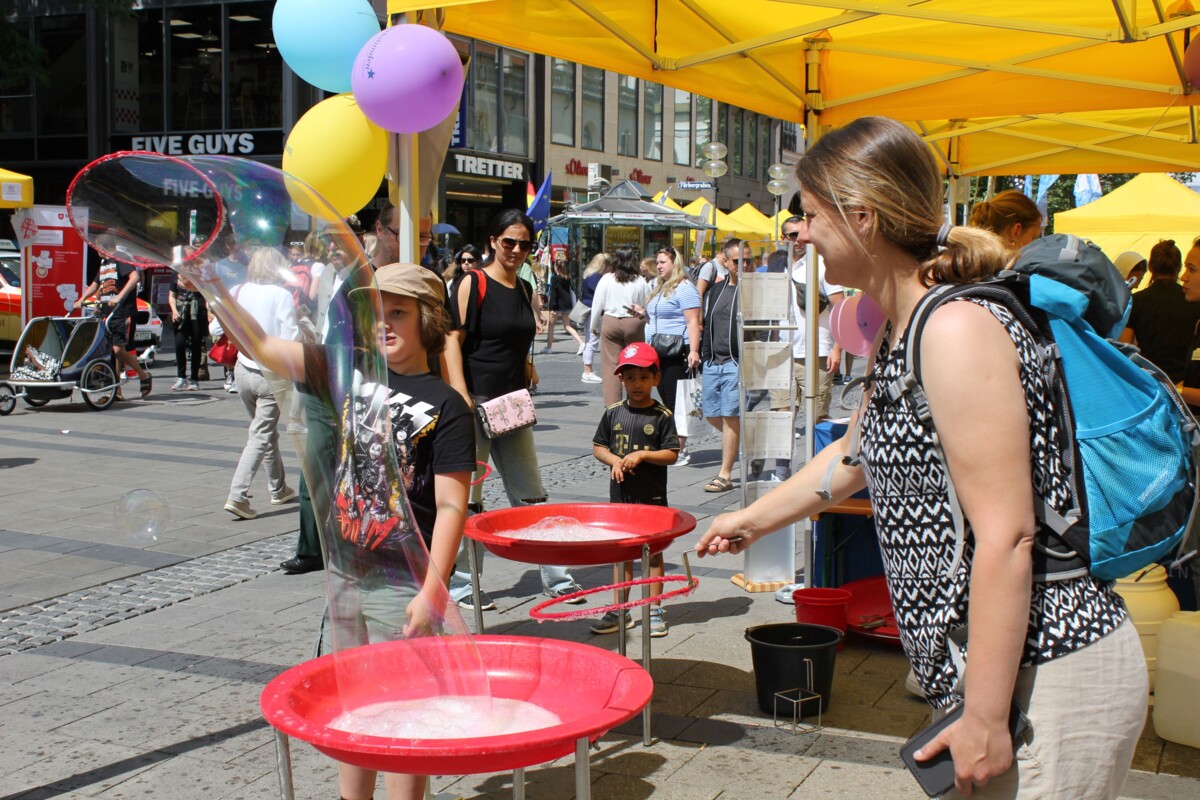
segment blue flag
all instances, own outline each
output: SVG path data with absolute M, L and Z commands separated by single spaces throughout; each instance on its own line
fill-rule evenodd
M 535 233 L 540 233 L 545 227 L 550 214 L 550 201 L 552 172 L 549 172 L 537 192 L 529 201 L 527 213 L 535 224 Z
M 1102 189 L 1096 174 L 1078 174 L 1074 189 L 1074 194 L 1077 208 L 1092 202 L 1102 196 Z

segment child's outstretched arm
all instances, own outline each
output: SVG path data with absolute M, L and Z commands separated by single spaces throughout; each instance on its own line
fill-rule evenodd
M 625 468 L 622 459 L 611 452 L 608 448 L 594 443 L 593 448 L 593 454 L 597 460 L 610 467 L 612 479 L 618 483 L 622 483 L 624 479 Z

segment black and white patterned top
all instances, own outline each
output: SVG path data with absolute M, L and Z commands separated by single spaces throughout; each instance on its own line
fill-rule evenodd
M 921 421 L 908 394 L 892 405 L 881 391 L 875 391 L 862 419 L 861 455 L 870 490 L 885 573 L 903 645 L 929 703 L 940 709 L 952 704 L 958 676 L 948 649 L 947 634 L 967 623 L 970 573 L 973 560 L 974 540 L 968 520 L 963 558 L 952 575 L 947 573 L 954 561 L 956 545 L 943 465 L 934 451 L 930 431 Z M 1034 584 L 1027 636 L 1020 666 L 1044 663 L 1082 648 L 1113 631 L 1127 616 L 1122 601 L 1107 583 L 1086 577 Z M 1056 423 L 1050 411 L 1051 391 L 1042 371 L 1042 355 L 1032 335 L 1001 305 L 974 298 L 1000 321 L 1016 346 L 1020 361 L 1020 377 L 1029 413 L 1034 491 L 1064 512 L 1069 497 Z M 882 345 L 873 372 L 877 388 L 899 378 L 904 370 L 905 335 L 890 351 Z

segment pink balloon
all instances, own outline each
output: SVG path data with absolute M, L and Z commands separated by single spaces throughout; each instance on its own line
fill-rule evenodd
M 835 310 L 840 307 L 836 327 L 831 323 L 831 329 L 834 338 L 842 348 L 853 355 L 862 357 L 867 356 L 870 352 L 872 341 L 866 338 L 857 323 L 857 309 L 862 297 L 861 293 L 842 301 Z
M 857 307 L 856 318 L 857 324 L 864 338 L 873 343 L 878 332 L 886 320 L 886 315 L 873 299 L 863 293 Z
M 1200 88 L 1200 47 L 1197 43 L 1200 39 L 1190 42 L 1185 52 L 1183 64 L 1183 70 L 1191 85 L 1195 88 Z
M 386 130 L 402 133 L 415 133 L 432 128 L 452 114 L 461 97 L 464 81 L 462 62 L 455 47 L 443 34 L 421 24 L 402 24 L 384 30 L 366 43 L 355 60 L 351 76 L 352 91 L 360 109 L 368 119 Z

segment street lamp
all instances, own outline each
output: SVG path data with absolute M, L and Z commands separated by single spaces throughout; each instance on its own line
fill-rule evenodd
M 780 240 L 778 219 L 781 209 L 781 197 L 789 191 L 790 185 L 786 179 L 789 173 L 789 167 L 781 162 L 774 162 L 767 170 L 770 179 L 766 187 L 768 192 L 775 197 L 775 212 L 774 216 L 775 236 L 776 241 Z
M 702 171 L 713 180 L 714 197 L 713 202 L 713 214 L 712 223 L 715 230 L 716 224 L 717 199 L 719 191 L 717 179 L 726 174 L 728 170 L 728 166 L 724 160 L 728 152 L 728 148 L 723 143 L 713 141 L 703 146 L 703 154 L 707 160 L 702 165 Z M 716 237 L 714 232 L 713 241 L 713 256 L 716 256 Z

